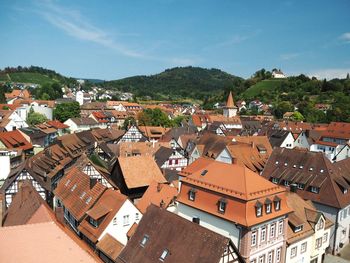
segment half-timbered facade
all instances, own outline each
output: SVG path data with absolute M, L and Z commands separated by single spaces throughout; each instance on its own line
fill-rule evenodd
M 132 142 L 145 141 L 147 140 L 143 134 L 138 128 L 136 125 L 132 125 L 126 132 L 122 137 L 119 142 Z

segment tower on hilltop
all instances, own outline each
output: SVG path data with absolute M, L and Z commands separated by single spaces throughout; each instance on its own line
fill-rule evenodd
M 233 96 L 231 90 L 227 99 L 226 105 L 223 109 L 223 115 L 226 117 L 233 117 L 237 115 L 237 111 L 238 109 L 235 105 L 233 100 Z

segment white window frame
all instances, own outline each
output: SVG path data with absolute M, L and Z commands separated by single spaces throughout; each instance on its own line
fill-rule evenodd
M 293 258 L 297 256 L 297 246 L 293 246 L 295 247 L 291 248 L 290 257 L 291 258 Z
M 305 242 L 301 244 L 301 254 L 306 252 L 307 248 L 307 242 Z
M 124 215 L 123 218 L 123 226 L 126 226 L 130 224 L 130 220 L 128 219 L 130 219 L 129 215 Z
M 266 240 L 267 227 L 265 226 L 261 228 L 260 241 L 260 243 L 267 241 Z
M 270 238 L 274 238 L 276 233 L 274 232 L 276 232 L 275 229 L 275 223 L 273 223 L 272 225 L 271 223 L 270 230 Z
M 257 245 L 257 231 L 253 231 L 251 234 L 251 247 L 253 247 Z
M 279 220 L 278 229 L 278 234 L 281 235 L 283 234 L 283 230 L 284 222 L 282 219 L 280 222 Z
M 277 247 L 276 254 L 276 263 L 277 263 L 281 261 L 281 252 L 282 248 L 280 246 L 278 249 Z

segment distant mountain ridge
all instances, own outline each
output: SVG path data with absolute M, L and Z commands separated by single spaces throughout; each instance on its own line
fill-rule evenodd
M 223 92 L 226 89 L 232 89 L 235 91 L 235 87 L 240 87 L 242 82 L 244 81 L 243 78 L 238 77 L 217 69 L 208 69 L 189 66 L 191 67 L 178 67 L 166 70 L 158 74 L 147 76 L 135 76 L 122 79 L 103 82 L 99 86 L 109 89 L 113 89 L 126 92 L 132 92 L 137 97 L 143 97 L 148 96 L 154 99 L 173 99 L 190 98 L 203 99 L 219 92 Z

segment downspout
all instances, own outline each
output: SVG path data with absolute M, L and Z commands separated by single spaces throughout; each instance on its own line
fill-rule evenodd
M 334 240 L 334 244 L 332 254 L 335 255 L 336 240 L 338 227 L 339 223 L 338 222 L 338 218 L 339 214 L 338 212 L 336 216 L 335 227 Z

